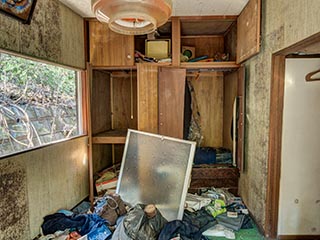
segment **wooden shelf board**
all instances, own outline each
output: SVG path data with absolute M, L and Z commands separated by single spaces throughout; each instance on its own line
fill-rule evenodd
M 92 136 L 92 143 L 95 144 L 124 144 L 126 140 L 127 132 L 127 130 L 111 130 L 109 131 L 103 132 Z
M 134 70 L 137 69 L 136 65 L 131 65 L 133 66 L 92 66 L 92 69 L 95 70 L 100 70 L 98 69 L 105 70 L 132 70 L 130 69 Z
M 180 63 L 180 67 L 188 69 L 204 68 L 209 69 L 236 69 L 240 67 L 241 66 L 234 61 L 227 61 L 225 62 L 184 62 Z M 137 68 L 137 64 L 144 64 L 142 65 L 148 64 L 160 66 L 172 66 L 172 63 L 149 63 L 145 62 L 147 63 L 136 63 L 136 65 L 132 66 L 93 66 L 92 69 L 94 69 L 99 70 L 97 69 L 106 70 L 131 70 L 129 69 L 136 70 Z
M 240 67 L 241 66 L 234 61 L 229 61 L 227 62 L 189 62 L 181 63 L 180 66 L 187 69 L 195 69 L 199 68 L 214 69 L 236 69 Z

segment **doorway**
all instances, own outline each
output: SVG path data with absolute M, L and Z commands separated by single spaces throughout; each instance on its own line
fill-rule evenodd
M 319 234 L 319 229 L 315 229 L 313 227 L 307 232 L 303 230 L 298 232 L 299 234 L 285 230 L 278 224 L 283 213 L 280 205 L 284 201 L 279 198 L 283 198 L 280 176 L 284 174 L 280 171 L 285 167 L 284 157 L 281 150 L 285 150 L 283 138 L 286 130 L 282 128 L 286 121 L 284 111 L 286 107 L 285 94 L 286 96 L 285 90 L 286 84 L 285 80 L 286 74 L 286 61 L 288 57 L 299 56 L 310 56 L 310 54 L 320 54 L 320 32 L 279 52 L 273 55 L 272 68 L 271 94 L 270 103 L 270 119 L 269 142 L 268 180 L 266 211 L 266 236 L 270 238 L 289 239 L 310 239 L 310 235 Z M 293 199 L 294 204 L 299 205 L 299 197 Z M 300 218 L 302 216 L 295 216 L 296 218 Z M 318 105 L 318 101 L 313 104 Z M 320 69 L 320 63 L 317 68 Z M 305 176 L 296 176 L 299 177 L 307 177 Z

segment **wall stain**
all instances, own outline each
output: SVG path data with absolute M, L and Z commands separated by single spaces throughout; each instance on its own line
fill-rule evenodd
M 266 41 L 265 39 L 266 47 L 269 49 L 278 49 L 282 47 L 284 43 L 284 27 L 282 24 L 280 27 L 270 33 L 266 35 Z
M 51 60 L 56 61 L 60 58 L 61 54 L 61 43 L 62 39 L 61 20 L 61 16 L 60 11 L 56 10 L 59 9 L 59 2 L 55 1 L 49 0 L 46 7 L 48 10 L 45 16 L 44 43 L 43 43 L 46 50 L 46 58 Z
M 25 239 L 25 236 L 28 231 L 28 215 L 26 187 L 26 173 L 24 169 L 17 164 L 14 164 L 9 162 L 2 162 L 0 165 L 0 194 L 1 198 L 0 203 L 0 239 L 6 239 L 4 240 L 13 239 Z

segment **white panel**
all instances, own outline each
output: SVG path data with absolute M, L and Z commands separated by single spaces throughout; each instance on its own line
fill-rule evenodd
M 305 75 L 320 68 L 320 59 L 312 59 L 286 59 L 285 86 L 283 120 L 282 147 L 281 172 L 278 235 L 313 235 L 320 234 L 320 148 L 320 81 L 310 82 L 305 82 Z
M 191 172 L 196 143 L 179 139 L 137 131 L 129 129 L 128 132 L 120 172 L 119 179 L 116 192 L 120 195 L 123 200 L 133 206 L 139 203 L 148 204 L 155 204 L 162 214 L 169 222 L 177 219 L 181 220 L 184 212 L 185 200 L 191 177 Z
M 173 0 L 173 16 L 195 16 L 218 15 L 239 15 L 242 10 L 245 6 L 249 0 Z

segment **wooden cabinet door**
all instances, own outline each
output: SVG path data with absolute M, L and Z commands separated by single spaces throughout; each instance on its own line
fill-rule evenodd
M 240 63 L 248 59 L 260 51 L 260 33 L 261 11 L 261 0 L 250 0 L 246 6 L 243 10 L 238 18 L 237 23 L 237 58 L 235 62 Z
M 154 133 L 158 133 L 158 66 L 154 64 L 137 63 L 137 76 L 138 80 L 137 87 L 138 113 L 138 130 Z
M 183 139 L 184 115 L 185 86 L 186 80 L 186 69 L 168 68 L 163 67 L 159 69 L 159 134 L 164 135 Z
M 101 67 L 106 66 L 130 66 L 134 65 L 134 36 L 123 35 L 114 32 L 110 30 L 106 24 L 101 23 L 93 20 L 89 22 L 89 50 L 90 62 L 93 67 L 97 66 Z

